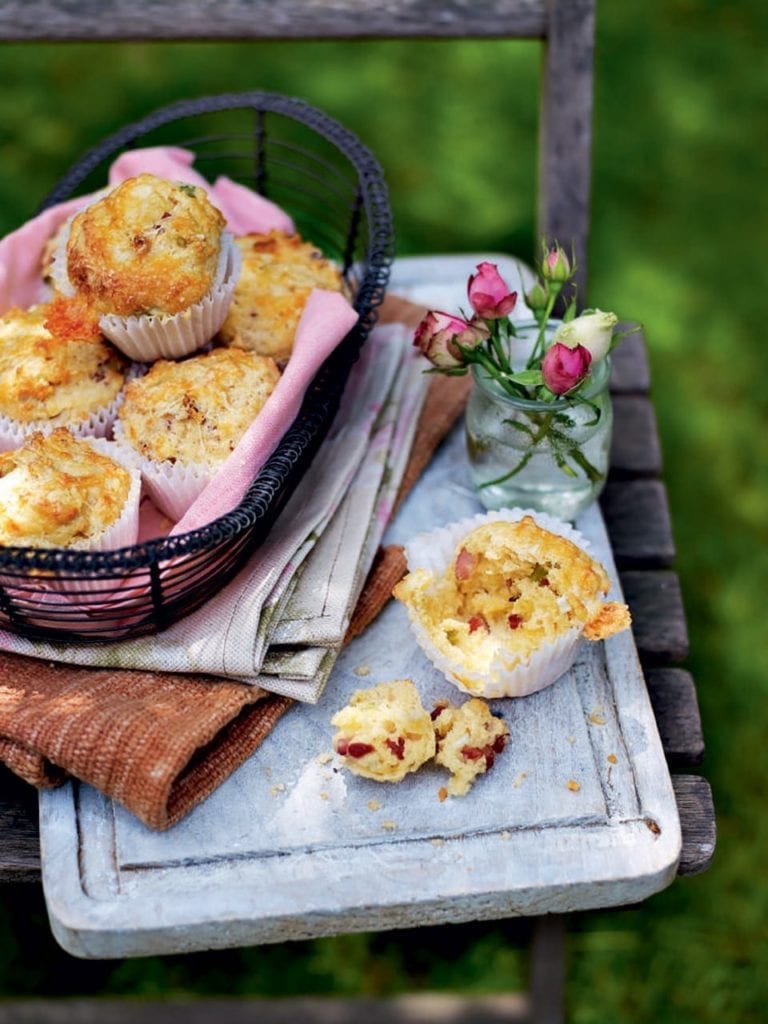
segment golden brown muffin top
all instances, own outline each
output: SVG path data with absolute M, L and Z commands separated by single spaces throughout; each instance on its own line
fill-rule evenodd
M 280 378 L 279 370 L 271 358 L 235 349 L 213 349 L 208 353 L 177 362 L 162 360 L 155 363 L 147 374 L 130 382 L 127 386 L 119 417 L 124 439 L 141 455 L 155 461 L 166 461 L 214 466 L 224 461 L 263 406 Z
M 177 314 L 201 300 L 209 291 L 214 281 L 225 219 L 201 187 L 166 180 L 150 174 L 142 174 L 128 179 L 74 217 L 67 245 L 67 272 L 72 286 L 97 310 L 122 316 L 150 314 Z
M 130 490 L 131 476 L 124 467 L 96 450 L 88 441 L 76 438 L 65 428 L 58 428 L 48 435 L 34 433 L 23 447 L 0 455 L 0 546 L 76 547 L 96 538 L 117 520 L 123 511 Z
M 336 291 L 344 290 L 344 281 L 338 268 L 324 257 L 318 248 L 298 235 L 276 230 L 261 234 L 249 234 L 235 239 L 242 254 L 242 269 L 228 314 L 219 335 L 225 344 L 271 356 L 282 363 L 288 359 L 292 350 L 297 326 L 311 291 L 315 288 Z
M 112 346 L 94 328 L 94 322 L 76 302 L 59 299 L 49 304 L 42 304 L 27 310 L 13 308 L 0 317 L 0 414 L 21 423 L 44 422 L 60 417 L 68 422 L 77 423 L 110 404 L 117 396 L 123 386 L 127 364 Z

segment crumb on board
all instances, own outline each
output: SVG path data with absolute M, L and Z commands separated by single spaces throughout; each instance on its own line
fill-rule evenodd
M 328 764 L 332 760 L 333 756 L 330 752 L 324 752 L 316 757 L 316 763 L 322 766 Z
M 511 833 L 507 830 L 505 830 L 500 833 L 500 838 L 505 841 L 509 840 L 511 836 Z
M 599 710 L 595 710 L 588 716 L 588 720 L 591 724 L 601 726 L 607 724 L 607 719 L 605 715 Z
M 394 831 L 398 828 L 395 822 L 390 820 L 386 820 L 381 823 L 382 830 L 390 831 Z
M 567 735 L 566 740 L 569 744 L 573 745 L 575 742 L 575 737 L 572 735 Z
M 329 793 L 326 791 L 321 791 L 320 794 L 320 798 L 325 801 L 328 801 L 330 798 Z
M 286 788 L 285 784 L 281 782 L 276 784 L 272 786 L 270 791 L 272 796 L 275 797 L 284 792 Z
M 437 837 L 430 840 L 431 845 L 435 847 L 440 847 L 444 845 L 445 840 L 441 838 Z
M 440 802 L 444 802 L 448 796 L 448 792 L 447 788 L 443 786 L 438 791 L 438 798 Z
M 614 765 L 618 763 L 618 759 L 616 754 L 611 753 L 607 755 L 607 759 L 610 764 Z
M 579 782 L 573 779 L 569 779 L 566 785 L 568 789 L 572 792 L 580 792 L 581 786 Z
M 354 670 L 354 674 L 359 677 L 365 677 L 369 675 L 371 670 L 368 666 L 364 664 L 359 664 Z
M 367 804 L 369 810 L 374 811 L 379 810 L 381 806 L 379 802 L 375 799 L 370 799 Z
M 527 772 L 521 771 L 515 777 L 512 783 L 513 788 L 520 788 L 523 782 L 528 776 Z

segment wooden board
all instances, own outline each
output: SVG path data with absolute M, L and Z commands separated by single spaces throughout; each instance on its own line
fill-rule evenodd
M 154 833 L 88 787 L 75 784 L 41 796 L 41 835 L 44 885 L 54 934 L 66 949 L 79 956 L 116 957 L 224 947 L 363 930 L 582 909 L 635 902 L 666 886 L 676 874 L 681 839 L 675 799 L 630 631 L 597 645 L 584 645 L 574 669 L 549 689 L 523 700 L 492 702 L 510 726 L 511 745 L 466 797 L 439 801 L 438 792 L 447 777 L 434 767 L 389 787 L 353 777 L 326 758 L 331 748 L 330 718 L 356 688 L 407 675 L 415 679 L 427 704 L 442 697 L 464 698 L 433 670 L 413 641 L 404 610 L 393 601 L 376 623 L 341 655 L 323 699 L 315 706 L 296 705 L 247 764 L 187 819 L 168 833 Z M 456 431 L 404 505 L 388 539 L 399 542 L 420 529 L 480 510 L 463 472 L 461 433 Z M 616 573 L 600 513 L 595 507 L 577 523 L 615 579 Z
M 510 726 L 511 745 L 466 797 L 440 801 L 437 794 L 447 777 L 439 768 L 427 768 L 394 787 L 352 777 L 331 759 L 332 715 L 356 689 L 406 675 L 416 680 L 426 705 L 441 698 L 465 699 L 431 667 L 413 640 L 404 610 L 393 601 L 377 621 L 342 653 L 320 703 L 294 707 L 254 756 L 198 809 L 168 833 L 153 833 L 91 788 L 75 783 L 41 795 L 41 842 L 44 886 L 54 933 L 65 948 L 79 957 L 117 957 L 236 946 L 357 931 L 634 904 L 673 880 L 681 854 L 681 832 L 673 790 L 632 634 L 628 631 L 603 644 L 584 646 L 572 671 L 547 690 L 523 700 L 492 702 Z M 384 540 L 400 544 L 414 533 L 482 510 L 467 479 L 461 429 L 456 429 L 405 502 Z M 462 302 L 469 256 L 402 261 L 395 266 L 393 287 L 413 300 L 451 308 Z M 596 505 L 576 523 L 614 580 L 614 598 L 622 596 L 602 516 Z M 516 267 L 500 261 L 510 281 Z

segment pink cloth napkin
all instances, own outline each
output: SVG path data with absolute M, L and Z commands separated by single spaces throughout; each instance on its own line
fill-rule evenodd
M 143 172 L 204 187 L 227 220 L 228 229 L 235 235 L 279 229 L 293 232 L 293 222 L 287 214 L 273 203 L 247 188 L 225 177 L 219 177 L 212 186 L 193 168 L 194 154 L 179 147 L 150 147 L 128 151 L 118 157 L 110 168 L 109 181 L 112 185 Z M 27 307 L 43 300 L 44 294 L 40 268 L 43 246 L 66 219 L 87 203 L 89 196 L 80 196 L 46 210 L 0 241 L 0 314 L 13 306 Z

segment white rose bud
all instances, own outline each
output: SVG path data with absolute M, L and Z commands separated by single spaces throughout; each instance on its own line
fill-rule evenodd
M 595 310 L 583 314 L 568 322 L 561 324 L 556 331 L 552 339 L 553 344 L 558 342 L 572 348 L 580 345 L 588 349 L 591 354 L 593 363 L 602 360 L 610 350 L 614 329 L 619 320 L 614 313 Z

